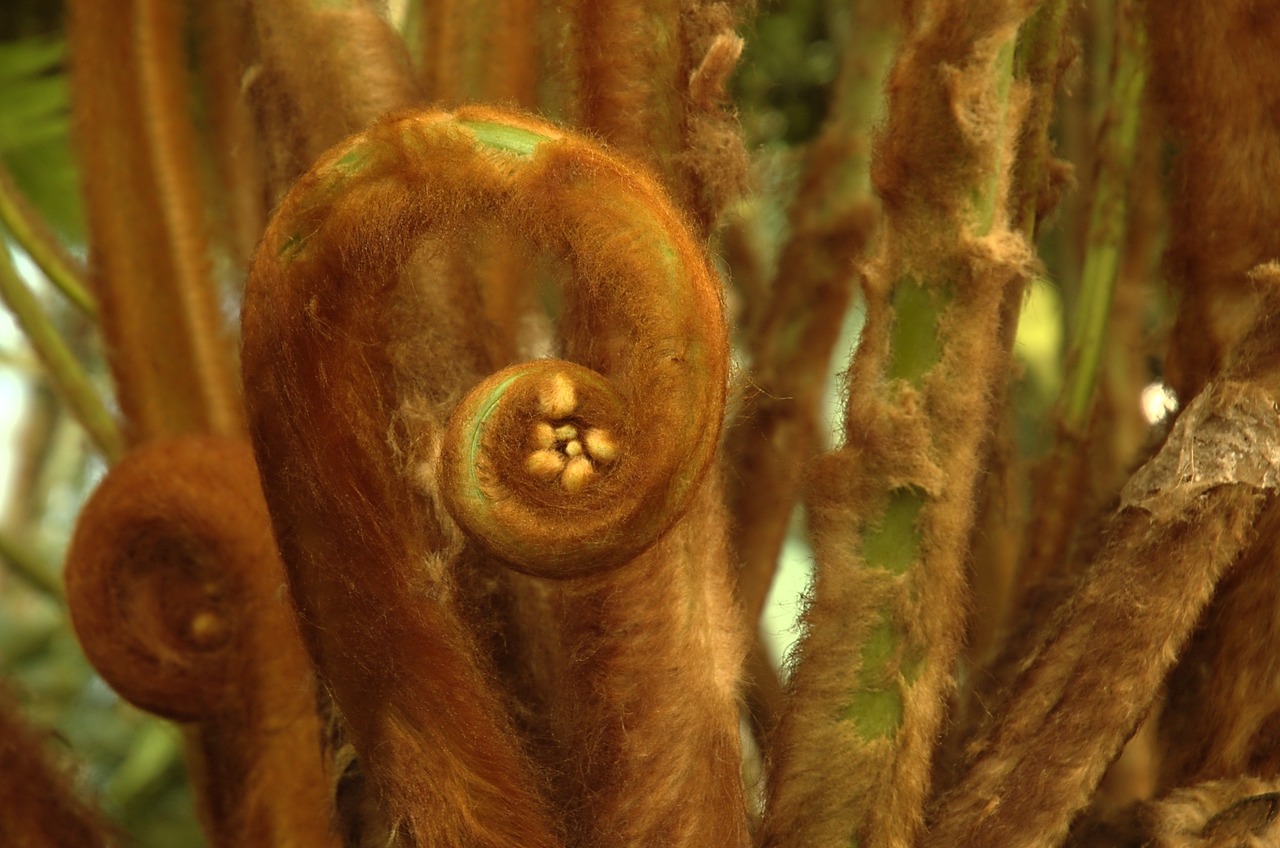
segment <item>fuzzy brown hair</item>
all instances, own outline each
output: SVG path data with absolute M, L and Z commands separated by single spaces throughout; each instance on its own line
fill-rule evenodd
M 560 791 L 572 829 L 570 844 L 582 848 L 625 848 L 644 844 L 681 848 L 746 848 L 749 835 L 742 775 L 737 686 L 745 642 L 740 614 L 733 600 L 719 482 L 710 478 L 702 487 L 691 510 L 672 531 L 634 561 L 603 574 L 561 582 L 554 595 L 552 614 L 564 659 L 549 712 L 556 768 L 563 776 Z
M 268 498 L 314 662 L 351 732 L 390 825 L 407 844 L 555 845 L 560 837 L 542 795 L 544 782 L 517 737 L 489 666 L 457 612 L 448 564 L 458 553 L 455 519 L 478 548 L 533 573 L 566 576 L 618 566 L 647 547 L 688 509 L 715 454 L 724 402 L 727 342 L 718 289 L 709 261 L 651 178 L 567 132 L 519 115 L 472 107 L 458 112 L 390 116 L 327 154 L 282 203 L 259 249 L 246 294 L 243 362 L 251 425 Z M 571 271 L 563 333 L 569 362 L 544 360 L 506 369 L 479 382 L 444 422 L 433 412 L 461 375 L 449 371 L 443 392 L 430 373 L 400 367 L 420 360 L 397 350 L 405 315 L 391 304 L 419 296 L 396 288 L 404 267 L 421 244 L 464 240 L 488 220 L 567 260 Z M 586 456 L 558 456 L 541 434 L 566 425 L 583 434 Z M 420 343 L 437 346 L 467 315 L 465 304 L 441 299 L 437 308 L 461 310 L 424 333 Z
M 1086 806 L 1105 770 L 1148 710 L 1219 580 L 1254 537 L 1258 517 L 1271 502 L 1274 482 L 1266 483 L 1264 455 L 1276 437 L 1275 398 L 1280 390 L 1280 346 L 1273 295 L 1249 334 L 1240 343 L 1222 378 L 1185 410 L 1162 449 L 1127 486 L 1121 509 L 1108 524 L 1104 545 L 1075 593 L 1047 622 L 1022 671 L 971 750 L 966 776 L 939 806 L 926 845 L 1055 845 L 1065 836 L 1071 819 Z M 1205 479 L 1220 454 L 1233 475 Z M 1083 704 L 1102 688 L 1110 694 L 1105 703 Z M 1196 474 L 1185 471 L 1194 454 Z M 1245 469 L 1260 469 L 1251 478 Z
M 1185 403 L 1221 368 L 1237 341 L 1250 329 L 1263 292 L 1246 274 L 1257 264 L 1280 257 L 1280 196 L 1271 188 L 1280 182 L 1280 128 L 1274 119 L 1280 96 L 1280 64 L 1275 61 L 1280 35 L 1280 7 L 1251 0 L 1197 0 L 1172 4 L 1153 2 L 1146 4 L 1152 63 L 1152 86 L 1176 145 L 1171 241 L 1165 264 L 1170 281 L 1183 295 L 1170 343 L 1166 379 Z
M 933 759 L 964 631 L 967 588 L 964 559 L 993 387 L 1002 377 L 1003 355 L 989 329 L 997 324 L 1007 288 L 1026 279 L 1030 256 L 1024 241 L 1008 231 L 1000 193 L 1011 158 L 1009 142 L 1019 114 L 1001 83 L 1000 68 L 1029 4 L 1021 2 L 907 4 L 907 38 L 888 79 L 889 113 L 873 155 L 872 172 L 886 215 L 880 254 L 863 271 L 868 317 L 850 373 L 844 447 L 819 458 L 809 470 L 806 495 L 817 565 L 782 720 L 771 747 L 772 770 L 761 844 L 772 847 L 845 844 L 912 845 L 922 834 Z M 842 763 L 841 780 L 829 778 L 834 762 Z M 920 337 L 906 336 L 906 327 L 924 327 Z M 985 214 L 973 198 L 990 198 Z
M 377 0 L 341 0 L 316 4 L 305 0 L 243 0 L 252 16 L 255 44 L 254 63 L 247 71 L 244 83 L 267 154 L 267 171 L 270 205 L 274 205 L 289 186 L 327 149 L 389 110 L 407 107 L 421 101 L 421 93 L 412 72 L 407 51 L 397 31 L 383 18 Z

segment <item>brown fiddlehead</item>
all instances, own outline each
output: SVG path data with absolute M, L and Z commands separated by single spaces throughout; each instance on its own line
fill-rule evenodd
M 558 837 L 542 802 L 536 770 L 521 749 L 486 666 L 452 603 L 447 564 L 459 550 L 453 520 L 476 548 L 530 574 L 564 577 L 598 572 L 635 558 L 685 513 L 713 458 L 723 415 L 727 345 L 718 285 L 706 256 L 650 176 L 582 139 L 540 121 L 487 109 L 393 115 L 327 153 L 284 199 L 259 247 L 245 298 L 243 366 L 251 425 L 271 511 L 315 663 L 363 754 L 386 816 L 410 844 L 555 845 Z M 436 314 L 414 315 L 430 285 L 403 276 L 410 259 L 459 245 L 475 230 L 495 224 L 568 267 L 561 324 L 565 358 L 514 365 L 480 381 L 447 416 L 450 382 L 466 370 L 439 341 L 461 317 L 439 302 Z M 405 345 L 426 345 L 439 355 L 429 362 L 405 352 Z
M 248 443 L 240 440 L 194 436 L 146 443 L 113 467 L 85 506 L 69 549 L 66 574 L 68 604 L 76 632 L 91 662 L 114 689 L 137 707 L 187 724 L 190 752 L 201 761 L 203 814 L 214 846 L 336 846 L 330 831 L 329 777 L 322 761 L 321 731 L 310 670 L 284 592 L 284 579 Z
M 650 179 L 550 125 L 473 108 L 456 115 L 426 113 L 390 119 L 334 150 L 295 189 L 268 231 L 255 264 L 245 316 L 251 406 L 273 388 L 296 409 L 316 414 L 292 423 L 303 450 L 320 451 L 329 421 L 348 419 L 383 435 L 395 419 L 396 401 L 388 392 L 391 363 L 360 349 L 389 332 L 375 310 L 421 234 L 467 227 L 469 217 L 492 215 L 542 248 L 562 254 L 574 281 L 567 295 L 567 359 L 523 363 L 486 378 L 459 403 L 442 441 L 439 471 L 447 509 L 477 544 L 523 570 L 546 576 L 565 576 L 619 564 L 646 548 L 687 506 L 718 442 L 726 369 L 719 289 L 708 262 Z M 365 460 L 366 475 L 391 461 L 384 445 L 352 437 L 343 447 Z M 258 441 L 283 425 L 267 423 L 264 405 L 256 411 Z M 252 361 L 261 341 L 275 344 L 266 362 Z M 256 316 L 260 304 L 275 326 Z M 269 484 L 274 451 L 266 451 Z

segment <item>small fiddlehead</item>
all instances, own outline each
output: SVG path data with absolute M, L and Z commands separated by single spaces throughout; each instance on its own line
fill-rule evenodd
M 147 711 L 192 725 L 190 738 L 210 777 L 202 799 L 213 845 L 331 845 L 329 779 L 321 757 L 321 733 L 311 675 L 291 610 L 282 595 L 284 580 L 249 444 L 233 439 L 191 436 L 146 443 L 113 467 L 83 509 L 68 553 L 66 575 L 68 605 L 79 640 L 94 667 L 126 700 Z

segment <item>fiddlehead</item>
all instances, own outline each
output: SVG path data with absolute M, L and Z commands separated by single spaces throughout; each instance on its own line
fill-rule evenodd
M 259 251 L 249 302 L 272 300 L 271 314 L 286 323 L 270 330 L 271 347 L 286 358 L 270 378 L 308 422 L 334 418 L 334 394 L 360 397 L 360 431 L 380 437 L 389 431 L 399 400 L 361 386 L 390 364 L 358 349 L 390 334 L 370 312 L 419 238 L 431 232 L 454 232 L 487 215 L 540 248 L 560 255 L 571 269 L 565 349 L 569 362 L 543 360 L 514 366 L 483 380 L 454 410 L 441 447 L 440 482 L 448 511 L 478 545 L 522 570 L 544 576 L 567 576 L 623 563 L 651 544 L 686 508 L 714 453 L 723 411 L 727 348 L 718 287 L 707 259 L 651 179 L 583 141 L 546 124 L 481 109 L 466 109 L 453 116 L 429 113 L 389 119 L 331 152 L 297 187 L 278 214 Z M 320 393 L 306 363 L 324 362 L 326 388 Z M 363 457 L 369 468 L 386 467 L 387 458 Z M 383 446 L 362 441 L 361 452 L 385 453 Z M 247 350 L 253 351 L 255 326 L 246 326 Z M 261 384 L 250 361 L 247 383 Z M 322 437 L 299 432 L 304 444 Z
M 457 552 L 453 526 L 436 507 L 435 492 L 475 545 L 529 573 L 565 577 L 620 565 L 654 542 L 687 509 L 713 457 L 723 410 L 727 345 L 717 284 L 709 263 L 651 178 L 573 135 L 529 118 L 474 108 L 388 117 L 327 154 L 283 201 L 259 248 L 245 297 L 243 365 L 251 425 L 271 510 L 316 665 L 339 706 L 389 821 L 413 844 L 558 845 L 533 768 L 454 604 L 445 562 Z M 423 307 L 435 290 L 405 276 L 406 265 L 443 241 L 461 247 L 469 232 L 496 226 L 568 266 L 563 329 L 565 361 L 545 360 L 513 366 L 481 381 L 440 424 L 469 365 L 444 341 L 468 315 L 449 297 Z M 406 322 L 427 327 L 408 343 L 431 354 L 404 353 Z
M 282 595 L 284 579 L 248 443 L 239 440 L 193 436 L 146 443 L 113 467 L 82 511 L 68 554 L 66 574 L 68 604 L 79 640 L 94 667 L 126 700 L 152 713 L 192 724 L 190 742 L 205 763 L 204 814 L 214 846 L 331 845 L 329 779 L 321 760 L 321 736 L 311 676 L 291 612 Z

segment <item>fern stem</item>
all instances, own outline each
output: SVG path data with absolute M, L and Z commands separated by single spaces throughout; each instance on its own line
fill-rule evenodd
M 231 346 L 223 328 L 209 263 L 205 197 L 199 185 L 194 128 L 188 110 L 181 4 L 171 0 L 135 0 L 110 8 L 91 0 L 70 3 L 69 30 L 72 57 L 73 108 L 89 222 L 91 277 L 102 314 L 102 327 L 129 441 L 135 444 L 151 438 L 188 432 L 239 433 L 243 427 L 231 362 Z
M 57 573 L 32 550 L 8 533 L 0 532 L 0 559 L 8 564 L 10 572 L 22 579 L 29 586 L 49 598 L 61 604 L 66 603 L 61 581 Z
M 1004 196 L 1016 127 L 1012 116 L 1013 46 L 1027 3 L 990 4 L 979 15 L 963 2 L 937 3 L 918 13 L 887 82 L 889 112 L 871 168 L 887 214 L 878 259 L 866 269 L 867 322 L 850 371 L 844 447 L 815 461 L 806 498 L 818 566 L 786 712 L 773 745 L 770 797 L 761 844 L 767 848 L 814 845 L 891 846 L 915 844 L 922 832 L 935 751 L 964 631 L 967 587 L 964 558 L 993 386 L 1005 377 L 996 328 L 1007 289 L 1023 281 L 1029 259 L 1024 242 L 1006 228 Z M 842 765 L 840 780 L 814 781 L 836 761 Z M 944 59 L 953 69 L 944 85 L 933 70 Z
M 98 449 L 108 461 L 117 459 L 122 453 L 122 440 L 118 427 L 84 370 L 47 314 L 21 278 L 7 248 L 0 247 L 0 297 L 8 307 L 41 362 L 55 388 L 66 401 L 73 415 L 84 428 Z
M 1090 211 L 1085 262 L 1081 282 L 1081 294 L 1067 356 L 1068 370 L 1064 387 L 1063 424 L 1072 435 L 1082 435 L 1095 393 L 1123 238 L 1128 205 L 1126 193 L 1127 179 L 1136 151 L 1145 77 L 1145 34 L 1140 11 L 1133 2 L 1118 4 L 1117 39 L 1106 110 L 1099 140 L 1098 169 Z
M 5 167 L 0 163 L 0 223 L 17 244 L 26 252 L 51 282 L 73 305 L 90 318 L 97 319 L 96 305 L 84 282 L 85 272 L 82 264 L 70 256 L 37 213 L 24 198 Z

